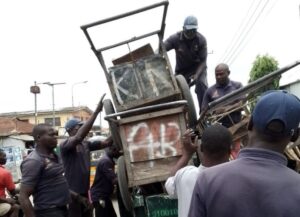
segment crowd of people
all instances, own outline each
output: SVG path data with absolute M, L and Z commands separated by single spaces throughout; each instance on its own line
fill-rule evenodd
M 222 216 L 241 217 L 290 216 L 298 216 L 300 211 L 298 204 L 300 197 L 300 177 L 298 173 L 287 167 L 287 160 L 284 154 L 284 150 L 290 141 L 295 142 L 299 135 L 300 119 L 300 100 L 295 96 L 285 91 L 275 90 L 264 93 L 259 99 L 254 109 L 248 124 L 248 135 L 249 139 L 247 147 L 238 152 L 237 159 L 228 162 L 229 154 L 235 145 L 232 140 L 232 134 L 226 129 L 241 121 L 241 112 L 237 109 L 220 119 L 218 124 L 208 127 L 203 132 L 200 146 L 197 137 L 192 141 L 193 131 L 187 130 L 183 137 L 183 154 L 171 171 L 172 176 L 168 178 L 165 184 L 166 190 L 171 197 L 178 198 L 178 217 L 218 217 Z M 194 16 L 190 16 L 185 19 L 182 31 L 171 36 L 165 43 L 167 50 L 175 49 L 177 63 L 175 72 L 184 76 L 190 86 L 196 83 L 196 91 L 201 112 L 206 110 L 209 103 L 242 87 L 241 83 L 229 79 L 230 70 L 227 64 L 223 63 L 218 64 L 215 69 L 216 83 L 207 89 L 206 82 L 206 65 L 207 51 L 206 40 L 197 30 L 197 20 Z M 201 164 L 198 168 L 194 166 L 187 166 L 191 157 L 196 151 L 201 159 Z M 244 98 L 232 102 L 231 108 L 239 107 Z M 197 88 L 200 82 L 203 88 Z
M 4 151 L 0 151 L 0 216 L 18 217 L 20 208 L 26 217 L 92 217 L 94 207 L 95 209 L 96 217 L 104 216 L 111 217 L 116 216 L 110 199 L 116 182 L 116 175 L 114 171 L 114 159 L 120 155 L 120 150 L 114 145 L 111 136 L 103 141 L 90 141 L 85 139 L 90 131 L 95 120 L 98 114 L 102 111 L 105 93 L 101 98 L 97 107 L 89 119 L 85 123 L 73 118 L 67 121 L 65 128 L 69 136 L 66 140 L 59 144 L 60 152 L 59 156 L 54 150 L 58 146 L 57 141 L 58 132 L 51 126 L 47 124 L 39 124 L 34 127 L 32 133 L 35 144 L 35 148 L 23 161 L 20 167 L 21 169 L 22 177 L 17 200 L 6 197 L 5 189 L 12 196 L 16 195 L 15 187 L 10 172 L 3 167 L 6 162 L 6 157 Z M 90 190 L 90 151 L 98 150 L 105 149 L 106 154 L 100 160 L 97 166 L 95 180 Z
M 231 152 L 234 145 L 233 138 L 228 128 L 241 121 L 241 110 L 236 110 L 220 120 L 218 124 L 211 125 L 204 130 L 200 140 L 191 128 L 182 135 L 183 146 L 182 155 L 171 170 L 171 176 L 165 181 L 165 188 L 170 197 L 178 198 L 178 217 L 218 217 L 222 216 L 241 217 L 266 216 L 291 217 L 298 216 L 300 212 L 300 176 L 286 166 L 288 162 L 283 153 L 288 143 L 297 139 L 299 135 L 300 109 L 300 102 L 297 97 L 284 91 L 270 91 L 263 94 L 259 99 L 252 113 L 248 126 L 249 141 L 247 147 L 241 150 L 236 159 L 229 161 Z M 104 94 L 101 98 L 97 107 L 89 119 L 85 122 L 75 119 L 71 119 L 66 123 L 65 128 L 69 137 L 60 144 L 60 157 L 53 151 L 57 146 L 57 131 L 47 124 L 39 124 L 34 127 L 32 133 L 35 143 L 35 148 L 21 164 L 22 177 L 19 196 L 20 207 L 14 199 L 6 198 L 5 189 L 13 196 L 17 193 L 11 175 L 3 166 L 6 162 L 5 153 L 0 150 L 0 216 L 17 217 L 21 207 L 26 217 L 92 217 L 94 208 L 96 217 L 117 217 L 110 198 L 117 183 L 117 176 L 114 170 L 115 165 L 114 160 L 120 156 L 120 150 L 114 145 L 111 136 L 103 141 L 91 141 L 85 140 L 98 114 L 102 111 Z M 175 73 L 183 75 L 190 87 L 194 85 L 200 111 L 207 109 L 209 103 L 242 87 L 241 83 L 229 79 L 230 72 L 228 64 L 220 63 L 215 68 L 216 83 L 209 88 L 207 82 L 207 43 L 205 37 L 197 31 L 198 25 L 197 18 L 189 15 L 184 21 L 183 30 L 171 36 L 163 42 L 167 51 L 175 49 L 176 55 L 176 64 Z M 90 188 L 90 151 L 106 149 L 106 154 L 98 163 L 94 182 Z M 196 151 L 201 161 L 200 166 L 196 167 L 188 164 L 192 156 Z M 242 98 L 232 104 L 239 107 Z M 33 196 L 33 204 L 29 198 Z

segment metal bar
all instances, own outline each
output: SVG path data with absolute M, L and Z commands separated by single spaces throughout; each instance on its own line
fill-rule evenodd
M 218 99 L 217 99 L 212 102 L 208 104 L 208 108 L 211 109 L 217 107 L 222 106 L 237 99 L 238 99 L 246 94 L 258 89 L 262 87 L 274 79 L 278 76 L 300 64 L 300 60 L 299 60 L 295 62 L 279 69 L 252 82 L 245 86 Z
M 123 18 L 139 13 L 152 9 L 157 7 L 164 6 L 166 7 L 169 3 L 168 1 L 162 1 L 162 2 L 151 5 L 138 9 L 128 12 L 118 15 L 108 18 L 98 21 L 88 24 L 80 26 L 82 30 L 85 30 L 91 27 L 99 25 L 116 20 Z
M 187 101 L 185 100 L 179 100 L 177 101 L 171 102 L 148 106 L 143 107 L 129 110 L 121 112 L 108 115 L 103 118 L 106 120 L 107 120 L 111 118 L 118 117 L 116 116 L 128 115 L 133 114 L 139 112 L 145 112 L 150 111 L 155 109 L 159 109 L 168 108 L 173 106 L 182 105 L 186 105 L 187 103 Z
M 85 29 L 83 29 L 83 31 L 90 45 L 92 50 L 93 50 L 95 53 L 96 49 L 92 40 L 87 30 Z
M 164 33 L 166 24 L 165 23 L 168 6 L 168 3 L 167 3 L 164 8 L 163 16 L 161 25 L 161 29 L 159 34 L 162 39 L 164 37 Z
M 112 48 L 120 46 L 134 41 L 139 40 L 144 38 L 149 37 L 153 35 L 157 34 L 161 31 L 160 30 L 156 30 L 156 31 L 151 32 L 143 35 L 134 37 L 131 39 L 126 40 L 115 44 L 104 47 L 96 50 L 97 53 L 100 52 L 111 49 Z

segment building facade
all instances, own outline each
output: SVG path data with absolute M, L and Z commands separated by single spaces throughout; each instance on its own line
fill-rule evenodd
M 76 118 L 85 121 L 90 117 L 93 112 L 92 110 L 85 106 L 80 106 L 78 107 L 68 107 L 56 110 L 55 111 L 54 115 L 52 110 L 42 110 L 37 112 L 37 116 L 35 116 L 35 112 L 33 111 L 15 112 L 6 113 L 2 113 L 0 114 L 0 118 L 15 118 L 24 122 L 27 122 L 33 124 L 47 123 L 55 127 L 56 130 L 58 130 L 60 136 L 65 134 L 64 124 L 71 118 Z M 55 122 L 54 124 L 52 123 Z
M 291 93 L 295 95 L 299 98 L 300 98 L 300 80 L 297 80 L 292 82 L 281 86 L 280 89 L 282 89 L 286 90 Z

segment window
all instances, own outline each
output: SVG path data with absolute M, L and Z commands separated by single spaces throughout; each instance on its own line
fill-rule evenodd
M 44 121 L 45 123 L 50 125 L 53 126 L 53 118 L 45 118 Z M 60 117 L 56 117 L 55 120 L 55 126 L 61 126 L 61 122 Z

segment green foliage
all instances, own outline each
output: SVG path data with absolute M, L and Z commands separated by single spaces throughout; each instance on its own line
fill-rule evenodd
M 248 82 L 249 83 L 254 81 L 278 69 L 278 62 L 272 57 L 267 54 L 262 56 L 258 55 L 255 60 L 253 64 L 252 68 L 250 72 L 250 78 Z M 255 99 L 264 92 L 268 90 L 276 89 L 280 89 L 279 88 L 280 75 L 279 77 L 275 79 L 269 84 L 265 86 L 257 91 L 253 93 L 250 93 L 250 97 L 249 98 Z M 252 103 L 251 108 L 255 107 Z

